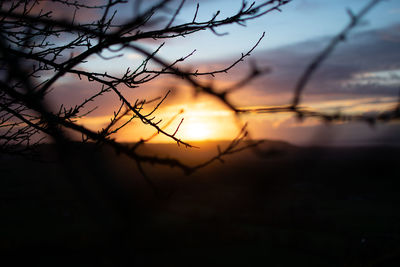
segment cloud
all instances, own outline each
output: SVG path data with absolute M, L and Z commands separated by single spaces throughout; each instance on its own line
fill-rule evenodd
M 380 29 L 358 32 L 350 35 L 345 42 L 340 43 L 329 57 L 313 75 L 311 81 L 307 84 L 304 94 L 305 99 L 316 102 L 350 98 L 350 99 L 375 97 L 376 98 L 388 97 L 397 98 L 400 84 L 400 24 Z M 252 53 L 252 59 L 257 62 L 258 66 L 271 68 L 272 72 L 260 78 L 231 97 L 240 105 L 263 105 L 288 104 L 293 95 L 293 89 L 297 81 L 306 67 L 330 41 L 332 37 L 322 37 L 270 50 L 256 51 Z M 246 62 L 238 65 L 225 76 L 216 76 L 220 81 L 234 80 L 244 76 L 249 70 L 249 66 Z M 228 66 L 232 61 L 224 61 L 214 62 L 214 65 Z
M 340 44 L 316 72 L 307 86 L 305 90 L 303 99 L 311 103 L 320 105 L 331 102 L 330 106 L 338 100 L 373 99 L 379 101 L 384 98 L 386 102 L 392 102 L 397 100 L 400 82 L 400 24 L 376 30 L 362 31 L 350 35 L 346 41 Z M 289 104 L 293 96 L 293 89 L 298 79 L 306 67 L 324 47 L 328 44 L 332 37 L 322 37 L 270 50 L 256 51 L 252 53 L 252 60 L 256 61 L 258 66 L 271 68 L 272 72 L 263 76 L 230 96 L 231 100 L 239 106 L 255 106 Z M 244 77 L 249 70 L 249 65 L 245 62 L 239 64 L 226 74 L 218 74 L 214 80 L 214 84 L 220 88 L 225 88 Z M 228 60 L 217 60 L 210 62 L 199 62 L 192 67 L 201 71 L 215 69 L 223 69 L 231 64 L 236 58 Z M 170 82 L 176 88 L 181 81 L 169 76 Z M 165 80 L 160 78 L 158 81 L 161 86 L 166 86 Z M 186 88 L 179 94 L 183 94 L 190 88 Z M 206 80 L 211 78 L 206 76 Z
M 353 33 L 346 42 L 340 44 L 331 56 L 325 61 L 312 78 L 305 91 L 305 99 L 312 107 L 331 111 L 337 108 L 347 112 L 368 112 L 374 114 L 394 104 L 397 99 L 400 82 L 400 24 L 380 29 Z M 259 66 L 272 68 L 272 72 L 262 77 L 231 96 L 235 103 L 242 106 L 281 104 L 289 104 L 293 94 L 293 89 L 297 80 L 308 63 L 329 43 L 330 37 L 323 37 L 275 49 L 254 52 L 252 56 Z M 377 143 L 394 142 L 399 145 L 398 135 L 399 131 L 399 124 L 385 124 L 371 130 L 367 124 L 334 124 L 328 127 L 314 121 L 299 124 L 291 117 L 278 117 L 282 114 L 274 115 L 267 115 L 249 118 L 255 138 L 265 138 L 284 139 L 296 143 L 318 142 L 323 143 L 333 139 L 338 143 L 359 141 L 364 142 L 371 140 Z M 161 112 L 180 109 L 179 103 L 185 103 L 191 106 L 198 99 L 192 100 L 192 91 L 183 80 L 168 75 L 161 76 L 150 83 L 133 90 L 124 90 L 129 100 L 133 102 L 137 99 L 150 99 L 156 96 L 163 96 L 168 89 L 174 89 L 172 94 L 162 106 Z M 78 81 L 61 84 L 54 90 L 57 95 L 52 103 L 62 102 L 71 105 L 78 103 L 100 89 L 98 85 L 87 82 Z M 246 62 L 238 65 L 227 74 L 217 75 L 213 84 L 220 88 L 225 88 L 246 75 L 249 66 Z M 100 105 L 99 109 L 90 116 L 99 116 L 102 120 L 118 106 L 118 98 L 112 93 L 108 93 L 90 106 Z M 236 59 L 197 63 L 192 69 L 209 70 L 213 68 L 223 69 Z M 136 54 L 131 53 L 127 58 L 136 58 Z M 211 82 L 209 77 L 202 77 L 206 81 Z M 192 113 L 187 112 L 187 117 Z
M 81 7 L 79 8 L 74 7 L 75 1 L 55 2 L 57 1 L 31 1 L 28 6 L 30 8 L 32 6 L 31 15 L 35 14 L 51 12 L 50 16 L 54 19 L 58 19 L 70 21 L 74 18 L 75 22 L 84 23 L 90 23 L 94 21 L 102 14 L 100 9 L 88 8 Z M 86 3 L 77 1 L 77 4 L 86 4 L 90 7 L 92 3 Z M 23 4 L 15 12 L 23 12 Z M 105 3 L 96 2 L 98 3 L 92 4 L 93 5 L 100 5 Z M 7 2 L 5 9 L 8 9 Z
M 360 32 L 349 36 L 347 41 L 340 44 L 332 54 L 316 72 L 306 90 L 306 94 L 327 94 L 331 93 L 342 94 L 356 94 L 362 96 L 374 95 L 379 96 L 390 96 L 397 95 L 400 67 L 400 25 L 395 25 L 388 28 Z M 258 61 L 273 68 L 273 73 L 260 80 L 256 85 L 257 89 L 272 93 L 290 92 L 306 66 L 329 42 L 329 36 L 272 50 L 259 52 L 255 56 Z M 368 82 L 363 81 L 362 76 L 372 76 L 376 79 L 367 79 Z M 262 88 L 261 84 L 270 84 L 269 88 Z

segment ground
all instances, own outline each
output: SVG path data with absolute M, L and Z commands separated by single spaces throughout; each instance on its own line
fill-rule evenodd
M 46 161 L 40 162 L 5 156 L 1 157 L 0 202 L 1 211 L 0 234 L 0 248 L 13 262 L 12 266 L 27 262 L 33 266 L 274 266 L 400 266 L 400 214 L 399 147 L 361 147 L 345 148 L 297 147 L 282 142 L 266 141 L 258 151 L 250 150 L 227 157 L 224 164 L 217 162 L 189 176 L 177 169 L 144 165 L 147 174 L 155 185 L 156 191 L 145 182 L 132 160 L 117 155 L 109 148 L 97 149 L 92 145 L 73 148 L 62 164 L 55 160 L 57 155 L 52 146 L 43 146 L 41 150 Z M 190 163 L 204 160 L 217 151 L 215 142 L 200 144 L 201 149 L 191 151 L 172 145 L 145 145 L 142 153 L 175 156 Z

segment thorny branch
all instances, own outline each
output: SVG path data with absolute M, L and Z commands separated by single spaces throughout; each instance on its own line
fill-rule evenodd
M 311 78 L 316 71 L 340 43 L 346 40 L 348 35 L 353 28 L 357 26 L 365 15 L 375 6 L 383 0 L 371 0 L 355 15 L 351 10 L 347 10 L 350 18 L 348 25 L 333 38 L 330 42 L 307 66 L 296 84 L 294 90 L 294 97 L 291 105 L 275 106 L 271 106 L 263 108 L 242 108 L 238 109 L 238 113 L 295 113 L 300 119 L 310 117 L 319 118 L 327 122 L 332 122 L 336 121 L 345 122 L 353 122 L 358 121 L 367 123 L 372 125 L 378 122 L 386 122 L 400 119 L 400 97 L 397 105 L 390 110 L 386 110 L 376 115 L 371 115 L 359 114 L 355 115 L 345 114 L 339 112 L 333 113 L 328 113 L 314 110 L 304 107 L 299 106 L 302 94 Z
M 249 3 L 243 1 L 237 13 L 225 18 L 220 18 L 220 11 L 216 12 L 209 20 L 199 21 L 198 16 L 200 5 L 196 5 L 191 21 L 180 23 L 177 18 L 185 3 L 184 0 L 178 2 L 175 7 L 172 0 L 163 0 L 141 11 L 142 1 L 134 1 L 134 16 L 124 22 L 116 22 L 118 6 L 130 4 L 121 0 L 110 0 L 98 5 L 91 5 L 86 1 L 53 0 L 53 3 L 72 9 L 74 16 L 69 19 L 59 17 L 50 10 L 45 10 L 39 1 L 15 0 L 0 2 L 0 97 L 0 143 L 1 151 L 11 152 L 18 144 L 28 148 L 40 143 L 44 134 L 61 143 L 69 142 L 69 138 L 64 130 L 69 129 L 82 135 L 82 141 L 90 140 L 100 144 L 108 144 L 119 153 L 123 153 L 135 160 L 142 171 L 141 163 L 151 163 L 178 167 L 188 174 L 215 161 L 221 161 L 224 156 L 259 144 L 255 141 L 240 147 L 247 135 L 245 127 L 226 149 L 219 149 L 216 156 L 196 166 L 189 166 L 175 159 L 144 156 L 136 149 L 159 133 L 182 145 L 193 148 L 192 145 L 176 137 L 183 119 L 171 133 L 166 130 L 175 118 L 165 123 L 156 115 L 169 93 L 162 97 L 148 113 L 144 112 L 144 105 L 150 105 L 153 101 L 140 100 L 132 101 L 128 98 L 126 91 L 135 89 L 164 75 L 173 75 L 186 81 L 194 92 L 211 95 L 223 103 L 238 115 L 251 112 L 260 113 L 294 113 L 301 117 L 317 117 L 329 122 L 334 121 L 364 121 L 370 123 L 400 119 L 400 106 L 376 116 L 337 114 L 328 114 L 300 106 L 301 96 L 309 80 L 322 63 L 357 24 L 367 12 L 382 0 L 372 0 L 357 14 L 350 13 L 350 22 L 308 66 L 299 80 L 294 91 L 293 103 L 289 105 L 254 109 L 245 109 L 235 106 L 228 98 L 230 93 L 245 86 L 259 76 L 269 72 L 269 70 L 261 70 L 254 64 L 247 76 L 229 88 L 222 89 L 199 80 L 199 76 L 212 76 L 227 72 L 251 55 L 264 37 L 265 32 L 251 48 L 226 67 L 206 72 L 182 68 L 180 64 L 192 55 L 195 51 L 172 62 L 163 59 L 159 54 L 164 44 L 152 51 L 139 42 L 147 39 L 156 40 L 184 37 L 206 29 L 219 36 L 217 29 L 225 25 L 233 24 L 244 25 L 248 21 L 281 9 L 290 0 L 272 0 Z M 47 96 L 51 90 L 56 91 L 61 78 L 67 75 L 86 80 L 98 90 L 75 106 L 69 107 L 62 105 L 55 112 L 47 106 Z M 105 60 L 115 57 L 109 57 L 104 54 L 110 52 L 118 57 L 128 50 L 134 50 L 145 58 L 136 68 L 129 68 L 122 74 L 95 72 L 83 68 L 82 64 L 97 56 Z M 91 130 L 79 124 L 79 119 L 95 110 L 87 106 L 105 94 L 112 94 L 119 102 L 115 109 L 108 125 L 97 131 Z M 148 138 L 144 139 L 133 145 L 122 144 L 113 139 L 114 134 L 133 121 L 137 121 L 152 128 L 156 133 Z M 82 10 L 95 10 L 97 15 L 92 22 L 79 21 L 78 16 Z M 160 14 L 169 14 L 169 19 L 165 20 Z
M 382 0 L 372 0 L 358 13 L 354 15 L 352 11 L 348 10 L 348 12 L 350 19 L 349 23 L 338 35 L 334 37 L 325 49 L 316 56 L 314 60 L 305 68 L 304 72 L 299 79 L 295 87 L 293 103 L 292 102 L 293 108 L 296 108 L 300 101 L 301 95 L 306 85 L 315 71 L 316 71 L 326 58 L 330 55 L 340 42 L 345 41 L 349 32 L 358 24 L 363 17 L 369 11 Z
M 138 41 L 148 39 L 168 39 L 193 34 L 199 31 L 209 30 L 217 35 L 216 29 L 223 25 L 234 24 L 245 25 L 246 21 L 279 9 L 290 1 L 275 0 L 265 1 L 257 5 L 243 2 L 238 12 L 229 17 L 219 18 L 219 10 L 209 20 L 198 21 L 197 16 L 200 6 L 197 4 L 192 21 L 184 23 L 176 23 L 176 19 L 186 1 L 181 1 L 178 6 L 171 9 L 172 1 L 163 0 L 141 12 L 142 1 L 135 1 L 136 15 L 124 22 L 116 22 L 118 6 L 130 3 L 120 0 L 108 0 L 101 4 L 92 5 L 83 1 L 54 0 L 50 5 L 64 6 L 72 11 L 73 17 L 68 19 L 57 16 L 52 9 L 46 10 L 42 4 L 47 1 L 13 0 L 0 3 L 0 37 L 3 41 L 0 46 L 1 93 L 2 97 L 0 109 L 1 128 L 5 129 L 0 136 L 2 151 L 12 150 L 17 143 L 29 147 L 41 142 L 44 133 L 59 143 L 65 143 L 70 141 L 65 129 L 80 133 L 83 141 L 90 140 L 111 145 L 117 152 L 125 154 L 140 163 L 146 162 L 180 167 L 187 174 L 199 168 L 185 165 L 177 160 L 143 156 L 138 153 L 136 148 L 152 138 L 144 139 L 132 146 L 116 142 L 112 136 L 132 121 L 137 120 L 180 144 L 190 148 L 192 145 L 176 137 L 183 119 L 171 134 L 165 130 L 172 120 L 163 125 L 161 120 L 157 118 L 157 111 L 168 95 L 168 93 L 148 112 L 144 113 L 144 105 L 148 105 L 151 101 L 142 100 L 130 101 L 124 91 L 128 88 L 134 89 L 153 80 L 162 75 L 174 75 L 187 80 L 195 91 L 210 94 L 218 98 L 233 110 L 237 110 L 226 98 L 227 92 L 217 92 L 216 88 L 201 84 L 195 77 L 227 72 L 250 55 L 264 36 L 264 33 L 254 46 L 226 68 L 209 72 L 191 71 L 180 70 L 177 65 L 192 55 L 195 51 L 171 63 L 166 62 L 158 54 L 163 45 L 151 53 L 137 43 Z M 56 92 L 60 79 L 68 74 L 101 87 L 98 91 L 74 106 L 68 107 L 63 103 L 55 112 L 47 106 L 49 91 Z M 133 69 L 128 68 L 123 75 L 95 72 L 79 67 L 93 56 L 98 56 L 106 60 L 111 58 L 103 54 L 105 50 L 119 55 L 127 49 L 134 49 L 144 56 L 142 64 Z M 94 102 L 104 94 L 113 94 L 120 102 L 113 114 L 108 125 L 97 131 L 93 131 L 79 124 L 79 119 L 92 112 L 96 108 L 88 108 L 88 104 Z M 83 10 L 94 10 L 98 17 L 91 22 L 79 21 L 79 12 Z M 172 14 L 164 27 L 159 15 L 165 13 Z M 234 150 L 234 146 L 218 154 L 218 159 Z M 149 68 L 150 62 L 158 63 L 162 69 Z M 257 75 L 252 74 L 245 81 L 250 80 Z M 234 142 L 236 147 L 241 142 Z

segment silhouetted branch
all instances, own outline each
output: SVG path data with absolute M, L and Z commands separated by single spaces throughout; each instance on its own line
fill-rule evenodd
M 135 15 L 122 22 L 115 23 L 116 13 L 112 11 L 127 1 L 109 0 L 102 4 L 92 4 L 78 1 L 54 0 L 55 3 L 75 9 L 72 19 L 62 19 L 47 11 L 41 10 L 37 12 L 36 1 L 9 1 L 0 7 L 0 35 L 2 42 L 0 49 L 0 73 L 2 98 L 0 116 L 1 128 L 6 129 L 2 135 L 3 144 L 8 146 L 12 140 L 28 144 L 33 135 L 43 133 L 60 142 L 67 142 L 69 138 L 65 135 L 64 130 L 69 129 L 82 135 L 82 139 L 111 145 L 116 151 L 124 153 L 138 161 L 177 166 L 188 173 L 238 150 L 233 148 L 247 135 L 236 138 L 232 145 L 212 159 L 196 167 L 190 167 L 178 161 L 155 158 L 146 158 L 136 153 L 136 148 L 156 135 L 143 139 L 131 148 L 112 139 L 113 135 L 135 120 L 150 127 L 156 132 L 185 147 L 194 146 L 176 137 L 183 119 L 172 133 L 165 130 L 175 117 L 162 126 L 162 119 L 157 118 L 157 113 L 169 93 L 159 100 L 150 111 L 144 112 L 144 105 L 150 102 L 145 100 L 130 100 L 124 92 L 125 88 L 133 89 L 141 86 L 163 75 L 173 75 L 177 78 L 183 78 L 194 92 L 211 95 L 237 114 L 253 112 L 260 113 L 294 113 L 301 117 L 316 117 L 328 122 L 333 121 L 364 121 L 370 123 L 377 121 L 388 121 L 398 119 L 398 108 L 373 116 L 362 115 L 330 114 L 299 106 L 301 94 L 314 72 L 330 54 L 340 41 L 344 40 L 351 29 L 355 27 L 363 16 L 381 0 L 372 0 L 357 14 L 349 12 L 351 21 L 311 63 L 306 69 L 296 85 L 293 103 L 289 105 L 256 109 L 242 109 L 233 104 L 228 98 L 231 93 L 244 87 L 261 75 L 267 73 L 270 69 L 260 70 L 254 62 L 248 74 L 234 84 L 226 88 L 218 88 L 214 85 L 200 80 L 198 76 L 214 76 L 221 73 L 226 73 L 250 56 L 264 37 L 265 32 L 250 49 L 226 67 L 202 72 L 183 68 L 179 64 L 194 54 L 195 50 L 187 55 L 170 62 L 161 57 L 159 53 L 164 44 L 152 51 L 137 42 L 148 39 L 167 39 L 194 34 L 199 31 L 208 30 L 219 35 L 218 30 L 221 26 L 233 24 L 245 25 L 246 22 L 279 10 L 290 1 L 280 0 L 261 1 L 248 4 L 244 1 L 237 12 L 231 16 L 222 18 L 218 10 L 209 20 L 199 21 L 197 17 L 200 7 L 198 3 L 190 21 L 181 23 L 176 22 L 185 2 L 180 0 L 173 9 L 169 9 L 173 3 L 169 0 L 162 0 L 140 12 L 142 1 L 137 1 Z M 66 75 L 71 75 L 99 86 L 99 90 L 72 107 L 60 106 L 57 112 L 53 112 L 46 106 L 47 96 L 51 89 L 57 90 L 58 82 Z M 79 67 L 94 56 L 107 60 L 123 54 L 130 49 L 136 51 L 145 59 L 135 68 L 128 68 L 123 74 L 112 74 L 105 72 L 95 72 Z M 90 130 L 79 123 L 79 119 L 93 111 L 86 106 L 106 94 L 113 94 L 119 101 L 108 124 L 99 131 Z M 75 15 L 80 9 L 93 9 L 101 11 L 92 23 L 80 23 Z M 168 20 L 162 20 L 157 16 L 167 10 L 169 15 Z M 105 54 L 104 51 L 112 52 L 111 56 Z
M 399 107 L 383 111 L 376 115 L 359 114 L 331 113 L 322 112 L 299 106 L 300 102 L 301 96 L 307 84 L 315 72 L 322 64 L 325 59 L 330 55 L 340 42 L 345 41 L 349 33 L 373 7 L 383 0 L 371 0 L 356 14 L 349 10 L 347 10 L 350 17 L 350 21 L 346 27 L 330 41 L 330 42 L 311 62 L 305 69 L 295 86 L 293 101 L 291 105 L 272 106 L 261 108 L 238 108 L 236 113 L 295 113 L 299 119 L 310 117 L 318 118 L 326 122 L 353 122 L 357 121 L 367 123 L 372 125 L 378 122 L 386 122 L 395 120 L 399 120 Z M 239 82 L 239 87 L 243 85 L 243 84 Z M 252 78 L 251 73 L 249 78 Z M 255 70 L 257 72 L 256 67 Z
M 294 92 L 294 96 L 292 105 L 295 109 L 300 102 L 300 98 L 302 93 L 304 89 L 311 77 L 320 66 L 326 58 L 330 55 L 340 42 L 345 41 L 348 34 L 359 22 L 363 17 L 369 11 L 382 0 L 372 0 L 365 6 L 361 9 L 359 13 L 355 14 L 348 10 L 348 13 L 350 17 L 350 21 L 346 27 L 337 35 L 333 38 L 326 48 L 319 53 L 311 62 L 305 69 L 303 73 L 299 79 L 296 85 Z
M 262 140 L 260 141 L 251 141 L 241 146 L 248 134 L 247 129 L 247 124 L 245 124 L 240 131 L 236 138 L 234 138 L 231 142 L 225 149 L 221 149 L 219 145 L 217 148 L 218 153 L 213 157 L 209 159 L 204 162 L 197 165 L 191 168 L 191 171 L 195 171 L 195 170 L 203 168 L 209 165 L 215 161 L 219 161 L 224 164 L 223 156 L 224 157 L 231 154 L 237 153 L 246 149 L 251 148 L 257 146 L 263 142 Z

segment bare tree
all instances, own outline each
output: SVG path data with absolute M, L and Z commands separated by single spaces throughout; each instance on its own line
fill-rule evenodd
M 22 152 L 41 142 L 43 138 L 50 137 L 61 145 L 70 139 L 66 129 L 81 134 L 83 142 L 90 140 L 111 145 L 116 151 L 126 154 L 138 163 L 148 162 L 179 167 L 189 173 L 203 165 L 191 167 L 175 159 L 142 156 L 137 152 L 137 148 L 150 139 L 144 139 L 132 146 L 116 142 L 113 135 L 133 121 L 137 120 L 181 145 L 188 147 L 193 146 L 176 136 L 180 125 L 172 132 L 165 131 L 165 127 L 171 123 L 158 119 L 155 113 L 168 95 L 155 99 L 130 101 L 126 95 L 126 88 L 134 88 L 144 85 L 161 76 L 169 74 L 185 80 L 195 92 L 208 94 L 216 98 L 237 114 L 249 112 L 267 113 L 284 112 L 292 112 L 301 117 L 319 117 L 327 121 L 342 120 L 359 120 L 373 123 L 378 120 L 390 120 L 398 118 L 398 109 L 384 112 L 375 117 L 367 116 L 348 116 L 344 114 L 326 114 L 300 106 L 300 98 L 308 81 L 314 72 L 341 41 L 345 39 L 348 32 L 359 23 L 361 17 L 381 0 L 370 1 L 357 15 L 349 10 L 350 20 L 349 25 L 333 39 L 329 46 L 312 61 L 296 85 L 293 102 L 286 106 L 276 106 L 259 109 L 241 109 L 229 101 L 227 96 L 266 72 L 254 65 L 248 75 L 230 88 L 221 89 L 200 81 L 199 76 L 210 76 L 227 72 L 250 55 L 264 36 L 264 33 L 253 47 L 225 68 L 206 72 L 194 71 L 177 66 L 195 52 L 171 62 L 167 61 L 158 55 L 163 43 L 154 52 L 137 43 L 149 39 L 168 39 L 195 34 L 200 31 L 209 30 L 219 36 L 218 29 L 222 25 L 235 24 L 244 25 L 246 22 L 279 10 L 290 1 L 284 0 L 272 0 L 249 4 L 244 1 L 238 12 L 229 17 L 220 18 L 218 10 L 209 20 L 201 21 L 197 19 L 199 3 L 193 11 L 193 17 L 191 21 L 176 23 L 176 18 L 186 1 L 165 0 L 146 6 L 140 0 L 131 3 L 121 0 L 99 1 L 103 3 L 92 4 L 76 1 L 52 1 L 48 10 L 43 6 L 48 1 L 21 1 L 2 1 L 0 13 L 1 19 L 1 101 L 0 105 L 1 129 L 1 150 L 9 153 Z M 57 94 L 57 85 L 61 78 L 67 74 L 86 80 L 97 86 L 98 90 L 75 106 L 67 107 L 63 105 L 56 111 L 50 108 L 47 95 L 52 90 Z M 111 75 L 106 72 L 98 73 L 79 67 L 80 63 L 90 60 L 90 56 L 96 55 L 106 60 L 111 58 L 103 57 L 103 51 L 122 52 L 132 50 L 146 57 L 136 69 L 127 69 L 122 75 Z M 96 131 L 91 130 L 78 123 L 78 119 L 87 115 L 93 110 L 88 110 L 87 105 L 106 94 L 114 94 L 119 100 L 108 125 Z M 117 12 L 119 5 L 133 5 L 137 12 L 124 22 L 119 19 Z M 92 11 L 90 20 L 80 21 L 78 14 L 83 10 Z M 68 19 L 53 11 L 65 8 L 72 14 Z M 144 106 L 153 104 L 154 108 L 149 112 L 144 112 Z M 217 157 L 221 157 L 229 151 L 221 151 Z M 152 63 L 156 63 L 159 67 L 153 67 Z
M 132 121 L 137 120 L 181 145 L 188 147 L 193 146 L 176 136 L 180 124 L 174 132 L 168 132 L 164 129 L 170 122 L 164 123 L 155 116 L 156 111 L 169 94 L 154 100 L 138 100 L 131 102 L 125 94 L 126 88 L 136 88 L 166 74 L 171 74 L 186 81 L 194 91 L 211 95 L 223 102 L 230 110 L 239 111 L 227 99 L 227 95 L 233 88 L 223 91 L 201 82 L 196 78 L 226 72 L 249 56 L 264 36 L 248 51 L 226 68 L 205 72 L 185 70 L 177 65 L 192 55 L 192 53 L 169 63 L 158 55 L 161 45 L 154 51 L 149 50 L 138 44 L 139 41 L 150 39 L 168 39 L 195 34 L 200 31 L 209 30 L 218 35 L 217 30 L 220 26 L 231 24 L 243 25 L 248 21 L 276 11 L 290 1 L 284 0 L 272 0 L 249 4 L 243 2 L 238 12 L 229 17 L 220 18 L 218 10 L 210 19 L 203 21 L 197 19 L 199 3 L 193 11 L 193 20 L 177 24 L 175 20 L 185 1 L 162 0 L 147 7 L 141 0 L 131 3 L 121 0 L 112 0 L 93 5 L 83 1 L 51 1 L 50 6 L 53 10 L 43 8 L 47 1 L 20 1 L 2 1 L 0 8 L 1 26 L 1 85 L 1 148 L 3 152 L 14 153 L 21 153 L 49 137 L 63 146 L 70 140 L 67 130 L 81 134 L 83 143 L 89 140 L 110 145 L 117 151 L 126 154 L 138 163 L 148 162 L 179 167 L 189 174 L 200 166 L 190 167 L 175 159 L 150 157 L 139 154 L 136 149 L 148 140 L 143 139 L 133 146 L 116 142 L 113 135 Z M 56 94 L 58 82 L 64 75 L 72 75 L 79 79 L 86 79 L 100 88 L 87 97 L 80 104 L 70 107 L 62 106 L 56 111 L 49 106 L 48 94 L 52 89 Z M 103 51 L 122 52 L 132 49 L 146 57 L 136 69 L 127 69 L 122 75 L 111 75 L 106 72 L 98 73 L 80 68 L 79 64 L 88 60 L 93 54 L 106 60 L 110 58 L 103 56 Z M 113 94 L 120 100 L 111 117 L 110 123 L 105 127 L 95 132 L 79 124 L 78 120 L 93 111 L 87 109 L 87 104 L 106 94 Z M 119 5 L 133 5 L 137 12 L 124 22 L 119 19 L 117 11 Z M 262 73 L 255 69 L 235 87 L 241 87 Z M 216 159 L 232 151 L 246 133 L 245 129 L 227 151 L 220 151 Z M 92 11 L 90 22 L 82 21 L 77 17 L 82 10 Z M 62 8 L 69 10 L 73 15 L 66 19 L 55 12 Z M 155 106 L 150 112 L 143 112 L 143 106 L 152 104 Z M 156 63 L 159 67 L 152 67 L 151 63 Z
M 150 1 L 129 1 L 121 0 L 87 1 L 65 0 L 2 0 L 0 4 L 0 152 L 23 155 L 42 142 L 52 140 L 56 143 L 61 155 L 66 156 L 73 140 L 71 133 L 80 135 L 82 143 L 91 142 L 112 147 L 116 152 L 124 154 L 136 162 L 144 177 L 156 192 L 157 190 L 142 168 L 142 163 L 148 163 L 179 168 L 189 174 L 216 161 L 222 161 L 222 157 L 256 145 L 260 142 L 242 143 L 248 136 L 245 124 L 234 140 L 224 149 L 219 149 L 215 156 L 194 166 L 190 166 L 178 159 L 141 154 L 138 148 L 159 134 L 167 137 L 178 144 L 189 148 L 194 146 L 176 136 L 183 121 L 172 131 L 165 130 L 176 117 L 166 123 L 158 118 L 157 111 L 170 93 L 154 99 L 130 101 L 127 92 L 131 89 L 143 86 L 165 75 L 171 75 L 187 83 L 193 92 L 210 95 L 222 103 L 238 117 L 244 113 L 293 113 L 300 118 L 315 117 L 328 121 L 362 121 L 373 124 L 377 121 L 390 121 L 400 118 L 400 105 L 375 116 L 365 115 L 328 114 L 301 106 L 301 96 L 315 71 L 367 12 L 382 0 L 372 0 L 358 13 L 349 12 L 350 22 L 314 60 L 308 65 L 293 91 L 293 102 L 283 106 L 275 106 L 259 109 L 245 109 L 235 106 L 228 98 L 229 94 L 245 86 L 256 78 L 267 73 L 253 64 L 248 74 L 230 88 L 220 88 L 199 78 L 225 73 L 250 56 L 264 37 L 263 33 L 255 44 L 225 67 L 204 72 L 189 69 L 181 64 L 194 53 L 194 51 L 171 62 L 158 55 L 164 44 L 153 50 L 139 42 L 156 39 L 160 40 L 192 35 L 207 29 L 220 37 L 219 30 L 221 26 L 233 24 L 244 25 L 249 21 L 279 11 L 291 0 L 267 0 L 250 3 L 243 1 L 237 12 L 222 19 L 219 10 L 204 22 L 198 19 L 199 4 L 193 8 L 193 18 L 183 23 L 176 19 L 185 4 L 185 0 L 176 1 L 170 0 Z M 57 94 L 59 85 L 65 75 L 90 83 L 94 89 L 89 97 L 84 97 L 79 104 L 70 107 L 65 105 L 55 108 L 49 99 L 49 94 Z M 120 74 L 93 71 L 81 67 L 82 62 L 90 61 L 94 55 L 107 61 L 128 51 L 135 51 L 145 58 L 137 67 L 128 69 Z M 95 131 L 81 124 L 80 119 L 91 113 L 90 102 L 100 104 L 103 95 L 113 95 L 119 102 L 110 113 L 110 124 Z M 129 206 L 126 195 L 121 195 L 113 179 L 99 181 L 109 194 L 108 198 L 118 210 L 118 214 L 124 218 L 126 224 L 122 231 L 124 235 L 129 231 L 132 220 L 128 212 Z M 153 129 L 155 134 L 134 144 L 127 144 L 116 141 L 115 134 L 135 120 Z M 124 20 L 117 12 L 120 7 L 133 7 L 134 12 Z M 94 209 L 99 206 L 83 191 L 80 196 Z M 81 181 L 73 174 L 69 178 L 79 189 Z M 104 220 L 103 210 L 94 210 L 94 215 Z M 86 159 L 96 172 L 97 163 L 87 157 Z M 64 17 L 58 10 L 63 10 L 72 15 Z M 91 15 L 82 18 L 82 13 Z M 95 171 L 93 177 L 100 177 Z M 151 111 L 145 111 L 145 107 L 149 107 Z
M 392 109 L 383 111 L 377 115 L 370 115 L 366 114 L 352 115 L 339 113 L 326 113 L 304 107 L 301 106 L 301 97 L 309 81 L 316 71 L 337 47 L 340 43 L 346 41 L 349 33 L 354 28 L 360 23 L 365 15 L 378 4 L 383 1 L 379 0 L 370 0 L 359 12 L 355 13 L 349 9 L 347 11 L 349 18 L 349 23 L 335 36 L 332 39 L 324 49 L 313 58 L 303 71 L 302 74 L 298 80 L 293 91 L 293 98 L 292 103 L 282 106 L 273 106 L 264 108 L 248 109 L 239 109 L 238 112 L 241 113 L 253 112 L 258 113 L 277 113 L 281 112 L 290 113 L 295 113 L 298 117 L 300 119 L 307 117 L 314 117 L 319 118 L 327 122 L 332 122 L 337 121 L 348 122 L 361 121 L 372 125 L 378 122 L 386 122 L 399 119 L 400 113 L 400 98 L 397 106 Z
M 120 0 L 94 1 L 57 0 L 53 1 L 6 0 L 0 2 L 0 152 L 27 156 L 37 145 L 50 140 L 55 142 L 68 179 L 74 186 L 79 198 L 97 223 L 107 227 L 107 221 L 115 217 L 122 218 L 122 225 L 118 233 L 112 235 L 110 245 L 116 251 L 116 262 L 127 264 L 131 246 L 130 233 L 135 221 L 132 217 L 132 194 L 110 175 L 102 173 L 101 163 L 83 151 L 78 159 L 73 148 L 76 140 L 72 136 L 81 135 L 81 143 L 91 142 L 112 147 L 118 153 L 124 154 L 133 160 L 150 186 L 158 193 L 157 188 L 142 169 L 142 164 L 147 163 L 181 168 L 187 174 L 220 159 L 224 156 L 257 145 L 257 141 L 239 146 L 247 135 L 245 126 L 228 147 L 219 150 L 216 156 L 195 166 L 190 166 L 175 158 L 142 155 L 138 148 L 158 134 L 166 136 L 178 144 L 189 148 L 194 146 L 176 136 L 182 122 L 171 133 L 165 129 L 172 121 L 164 122 L 157 117 L 157 111 L 169 94 L 154 99 L 130 101 L 127 91 L 144 85 L 164 75 L 172 75 L 188 84 L 193 91 L 211 95 L 223 102 L 229 109 L 237 111 L 236 107 L 227 100 L 229 90 L 223 91 L 201 81 L 198 77 L 225 73 L 249 56 L 259 43 L 264 35 L 246 52 L 242 54 L 227 67 L 206 72 L 192 71 L 179 65 L 194 53 L 189 54 L 170 62 L 158 55 L 163 44 L 153 51 L 140 44 L 142 40 L 168 39 L 195 34 L 200 31 L 209 30 L 219 36 L 218 27 L 233 24 L 243 25 L 248 21 L 276 11 L 290 1 L 284 0 L 271 0 L 248 4 L 244 0 L 237 13 L 221 19 L 218 11 L 204 22 L 198 19 L 199 4 L 193 8 L 193 18 L 186 22 L 176 22 L 177 16 L 186 1 L 163 0 L 151 2 L 138 0 L 131 2 Z M 117 55 L 133 49 L 145 58 L 137 67 L 128 69 L 121 74 L 98 73 L 80 66 L 94 56 L 109 60 L 107 53 Z M 89 97 L 84 97 L 79 104 L 70 107 L 65 104 L 55 108 L 50 99 L 51 94 L 57 95 L 60 82 L 67 75 L 83 82 L 89 82 L 94 90 Z M 111 112 L 109 125 L 96 130 L 89 129 L 78 121 L 93 111 L 89 104 L 94 102 L 101 107 L 101 97 L 107 94 L 114 96 L 119 102 Z M 114 135 L 133 121 L 137 121 L 153 129 L 157 133 L 132 145 L 115 141 Z M 124 21 L 117 12 L 120 7 L 133 6 L 134 12 Z M 261 73 L 257 68 L 236 85 L 241 88 Z M 64 17 L 60 10 L 72 15 Z M 90 15 L 82 19 L 81 13 Z M 145 111 L 144 107 L 150 107 L 150 111 Z

